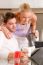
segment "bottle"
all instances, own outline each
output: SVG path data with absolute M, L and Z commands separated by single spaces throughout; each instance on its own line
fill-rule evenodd
M 21 52 L 20 51 L 16 51 L 14 54 L 14 63 L 15 61 L 14 65 L 20 65 L 20 58 Z
M 28 65 L 29 57 L 28 59 L 29 55 L 28 57 L 28 51 L 27 47 L 25 47 L 21 49 L 22 52 L 21 61 L 23 64 L 24 65 Z

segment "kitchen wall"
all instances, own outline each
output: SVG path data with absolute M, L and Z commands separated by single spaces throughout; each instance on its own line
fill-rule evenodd
M 0 8 L 18 8 L 21 4 L 25 3 L 29 3 L 31 8 L 43 8 L 43 0 L 0 0 Z
M 43 41 L 43 13 L 38 13 L 36 14 L 38 18 L 37 23 L 37 28 L 39 32 L 40 36 L 39 34 L 40 37 L 40 41 Z

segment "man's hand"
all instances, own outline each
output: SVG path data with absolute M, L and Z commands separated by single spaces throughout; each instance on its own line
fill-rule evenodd
M 14 59 L 14 53 L 9 53 L 8 58 L 8 62 L 9 62 Z

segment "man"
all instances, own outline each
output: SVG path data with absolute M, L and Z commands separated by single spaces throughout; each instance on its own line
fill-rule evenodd
M 16 28 L 16 15 L 10 12 L 7 12 L 4 17 L 4 21 L 3 22 L 5 27 L 9 30 L 12 37 L 10 38 L 12 39 L 7 39 L 6 37 L 2 31 L 0 31 L 0 59 L 4 59 L 3 60 L 5 59 L 10 60 L 13 58 L 14 54 L 15 51 L 19 51 L 19 48 L 18 43 L 14 35 L 12 34 L 15 32 Z M 2 64 L 3 65 L 3 62 L 1 62 Z M 6 65 L 5 63 L 4 65 Z

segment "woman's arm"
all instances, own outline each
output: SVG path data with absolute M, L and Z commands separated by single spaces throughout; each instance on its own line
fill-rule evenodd
M 9 40 L 12 36 L 9 30 L 3 25 L 0 26 L 0 31 L 2 31 Z
M 0 27 L 0 31 L 2 31 L 1 26 Z
M 36 29 L 36 27 L 37 17 L 33 12 L 32 16 L 32 20 L 31 18 L 32 23 L 31 21 L 32 29 L 32 33 L 35 33 Z

